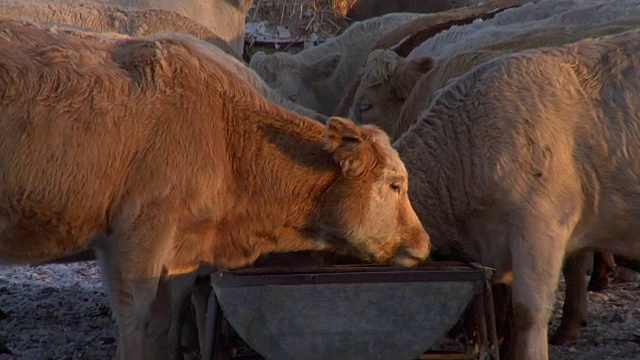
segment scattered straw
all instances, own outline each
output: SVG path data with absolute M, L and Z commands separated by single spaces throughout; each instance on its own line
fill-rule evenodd
M 344 15 L 346 12 L 345 4 L 353 3 L 356 0 L 255 0 L 253 8 L 249 11 L 248 18 L 253 22 L 267 20 L 274 28 L 280 26 L 286 28 L 292 35 L 292 37 L 305 40 L 310 38 L 313 33 L 320 39 L 335 35 L 343 30 L 348 26 L 350 22 Z

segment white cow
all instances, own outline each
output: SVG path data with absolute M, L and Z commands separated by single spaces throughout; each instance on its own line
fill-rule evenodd
M 547 328 L 564 257 L 580 251 L 597 248 L 636 257 L 640 256 L 640 243 L 636 236 L 640 231 L 640 123 L 640 30 L 631 30 L 620 34 L 579 41 L 568 45 L 531 50 L 501 57 L 478 66 L 460 77 L 454 79 L 438 93 L 425 113 L 394 144 L 408 170 L 410 178 L 410 196 L 419 215 L 432 238 L 435 257 L 479 262 L 496 270 L 496 281 L 512 284 L 516 339 L 516 360 L 548 360 Z

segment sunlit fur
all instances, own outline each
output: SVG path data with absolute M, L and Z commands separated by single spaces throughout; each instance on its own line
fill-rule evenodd
M 527 49 L 566 44 L 585 38 L 614 34 L 637 28 L 640 24 L 638 19 L 630 19 L 595 25 L 565 26 L 554 26 L 529 31 L 505 41 L 491 44 L 485 47 L 460 53 L 446 59 L 438 61 L 430 56 L 410 59 L 399 57 L 388 50 L 383 53 L 372 53 L 366 63 L 362 81 L 354 98 L 352 111 L 355 119 L 363 123 L 375 124 L 387 132 L 392 140 L 396 139 L 416 122 L 421 112 L 429 106 L 437 90 L 443 87 L 452 79 L 462 75 L 474 67 L 499 56 Z M 358 110 L 362 105 L 369 108 L 365 113 L 359 114 Z M 432 68 L 422 64 L 435 64 Z M 385 66 L 377 65 L 385 62 Z
M 46 261 L 93 247 L 97 252 L 110 300 L 119 328 L 118 357 L 122 359 L 167 358 L 169 313 L 176 310 L 172 302 L 190 283 L 173 279 L 194 273 L 203 263 L 224 269 L 250 264 L 262 253 L 351 247 L 380 261 L 391 261 L 397 250 L 401 264 L 426 258 L 430 251 L 429 238 L 408 201 L 406 171 L 383 131 L 370 127 L 359 127 L 347 119 L 331 118 L 326 125 L 273 105 L 221 63 L 224 59 L 213 55 L 185 36 L 159 35 L 147 38 L 119 39 L 61 33 L 28 21 L 0 19 L 0 165 L 0 263 L 4 265 Z M 391 180 L 399 182 L 399 191 L 391 188 Z
M 513 303 L 516 322 L 516 359 L 548 359 L 547 328 L 564 257 L 578 251 L 597 248 L 636 257 L 640 256 L 640 243 L 637 239 L 640 197 L 637 184 L 640 173 L 640 118 L 636 110 L 640 100 L 640 30 L 631 30 L 620 34 L 585 40 L 562 46 L 531 50 L 497 58 L 478 66 L 445 86 L 417 122 L 394 143 L 409 172 L 412 204 L 433 239 L 433 257 L 479 262 L 496 270 L 497 279 L 513 278 Z

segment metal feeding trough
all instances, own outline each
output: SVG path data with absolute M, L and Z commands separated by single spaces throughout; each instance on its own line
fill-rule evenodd
M 469 264 L 436 262 L 415 268 L 405 268 L 374 265 L 357 265 L 304 268 L 252 268 L 212 273 L 211 280 L 213 289 L 209 302 L 203 359 L 230 359 L 228 339 L 222 340 L 221 323 L 223 318 L 245 342 L 263 358 L 277 360 L 334 360 L 349 359 L 386 360 L 498 358 L 491 289 L 488 280 L 492 273 L 486 268 Z M 475 343 L 463 354 L 425 354 L 464 314 L 466 310 L 475 327 Z

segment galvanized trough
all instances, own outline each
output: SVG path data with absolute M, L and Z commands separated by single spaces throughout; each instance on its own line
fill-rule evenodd
M 221 340 L 221 326 L 223 318 L 249 346 L 260 354 L 260 358 L 278 360 L 328 360 L 351 359 L 385 360 L 498 358 L 493 302 L 489 282 L 491 270 L 472 264 L 435 262 L 414 268 L 405 268 L 374 265 L 357 265 L 296 268 L 251 268 L 213 273 L 211 277 L 212 290 L 207 315 L 206 342 L 202 359 L 231 359 L 228 340 Z M 475 329 L 465 353 L 426 353 L 466 312 Z

